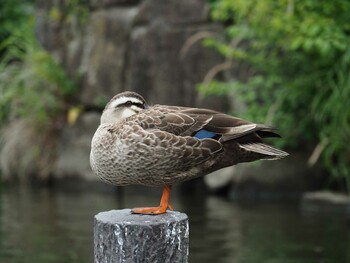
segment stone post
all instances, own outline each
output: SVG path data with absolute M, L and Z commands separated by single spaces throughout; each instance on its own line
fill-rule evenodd
M 167 213 L 160 215 L 144 215 L 132 214 L 130 209 L 123 210 L 113 210 L 96 214 L 94 222 L 94 263 L 100 263 L 149 262 L 155 263 L 172 262 L 188 262 L 189 238 L 189 227 L 187 214 L 173 211 L 167 211 Z

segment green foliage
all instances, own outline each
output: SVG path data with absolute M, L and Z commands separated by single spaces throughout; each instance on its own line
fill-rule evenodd
M 327 1 L 311 0 L 304 1 L 286 0 L 211 0 L 213 19 L 225 22 L 227 35 L 229 42 L 223 42 L 211 39 L 205 41 L 206 46 L 215 47 L 221 54 L 234 63 L 245 63 L 248 77 L 246 80 L 236 80 L 229 83 L 220 83 L 216 81 L 200 88 L 204 92 L 227 92 L 230 88 L 236 90 L 247 105 L 247 116 L 257 121 L 263 122 L 270 119 L 272 125 L 278 127 L 283 135 L 283 145 L 290 148 L 311 149 L 318 145 L 322 145 L 321 159 L 324 164 L 334 176 L 346 176 L 350 181 L 350 149 L 347 145 L 350 139 L 350 109 L 349 105 L 350 97 L 350 53 L 349 42 L 350 28 L 350 2 L 342 0 Z
M 62 4 L 56 4 L 51 7 L 49 14 L 50 19 L 53 21 L 57 22 L 65 20 L 66 22 L 70 22 L 71 20 L 75 19 L 79 20 L 77 21 L 82 24 L 86 22 L 88 17 L 89 17 L 89 11 L 88 7 L 89 5 L 88 0 L 64 0 Z
M 34 8 L 27 2 L 13 1 L 16 3 L 8 6 L 7 10 L 2 17 L 5 22 L 6 26 L 3 31 L 9 32 L 4 34 L 0 44 L 0 49 L 3 53 L 0 63 L 0 123 L 5 122 L 12 118 L 22 117 L 30 119 L 34 124 L 39 126 L 49 124 L 49 122 L 63 112 L 65 98 L 73 94 L 76 90 L 76 86 L 74 82 L 68 78 L 65 72 L 61 66 L 55 62 L 48 52 L 44 51 L 37 42 L 34 33 Z M 17 15 L 22 18 L 17 20 Z M 24 14 L 24 10 L 29 11 Z
M 26 23 L 26 22 L 33 12 L 33 0 L 12 0 L 10 1 L 0 1 L 0 59 L 4 55 L 6 43 L 8 38 L 11 38 L 12 32 L 16 31 L 17 26 Z

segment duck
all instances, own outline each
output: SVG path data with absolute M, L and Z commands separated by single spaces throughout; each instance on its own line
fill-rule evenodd
M 152 187 L 163 187 L 163 192 L 159 206 L 134 208 L 130 211 L 135 214 L 148 214 L 157 215 L 165 213 L 168 209 L 172 210 L 169 200 L 172 186 L 210 173 L 220 169 L 240 163 L 258 160 L 275 160 L 287 157 L 288 153 L 262 142 L 264 138 L 280 136 L 275 129 L 263 124 L 258 124 L 225 114 L 211 109 L 164 105 L 148 105 L 145 100 L 140 94 L 130 91 L 125 91 L 114 96 L 106 105 L 102 113 L 99 126 L 94 134 L 91 142 L 90 163 L 92 170 L 97 177 L 105 182 L 116 186 L 137 185 Z

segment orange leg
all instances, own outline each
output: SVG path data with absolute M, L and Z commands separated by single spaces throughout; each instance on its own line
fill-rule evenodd
M 169 203 L 170 194 L 171 190 L 171 186 L 165 186 L 163 192 L 160 203 L 159 207 L 146 207 L 136 208 L 132 209 L 132 213 L 139 214 L 149 214 L 156 215 L 165 213 L 167 209 L 173 210 L 170 204 Z

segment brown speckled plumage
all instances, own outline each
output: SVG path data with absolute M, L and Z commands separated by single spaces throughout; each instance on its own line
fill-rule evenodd
M 273 129 L 264 125 L 255 124 L 213 110 L 159 105 L 148 107 L 141 96 L 132 92 L 125 92 L 115 96 L 106 106 L 101 118 L 101 123 L 92 139 L 90 159 L 91 166 L 96 175 L 106 182 L 116 185 L 128 185 L 137 184 L 149 186 L 168 186 L 204 175 L 216 170 L 242 162 L 248 162 L 260 159 L 278 159 L 289 155 L 282 151 L 262 143 L 262 137 L 279 137 Z M 212 138 L 198 138 L 192 137 L 202 129 L 217 134 Z

